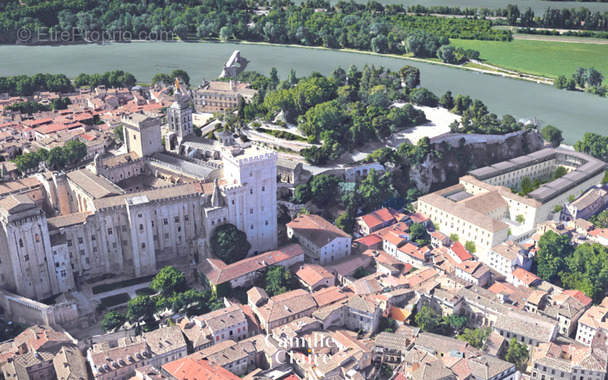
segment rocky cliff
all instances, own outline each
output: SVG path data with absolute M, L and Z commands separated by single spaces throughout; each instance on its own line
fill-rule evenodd
M 424 162 L 411 168 L 401 168 L 402 173 L 409 176 L 410 181 L 415 184 L 422 193 L 430 192 L 457 183 L 459 178 L 471 170 L 530 153 L 541 149 L 544 144 L 541 133 L 536 130 L 530 129 L 506 135 L 478 135 L 456 134 L 447 136 L 431 141 L 433 153 L 429 154 Z

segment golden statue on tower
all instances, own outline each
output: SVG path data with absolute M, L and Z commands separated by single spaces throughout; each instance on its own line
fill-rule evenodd
M 177 79 L 176 77 L 175 82 L 176 92 L 179 92 L 180 90 L 180 85 L 178 77 Z

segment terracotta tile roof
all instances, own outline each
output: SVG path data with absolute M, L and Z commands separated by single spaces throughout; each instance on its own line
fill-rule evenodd
M 77 346 L 63 346 L 53 360 L 55 372 L 58 380 L 85 380 L 88 378 L 87 374 L 87 370 L 84 358 Z
M 382 208 L 382 209 L 374 211 L 366 215 L 361 216 L 360 219 L 366 224 L 368 228 L 372 229 L 384 223 L 389 223 L 387 222 L 395 221 L 395 218 L 388 208 Z
M 315 264 L 303 264 L 305 265 L 299 266 L 295 273 L 301 280 L 309 286 L 313 286 L 319 282 L 328 279 L 333 279 L 335 275 L 333 275 L 324 268 L 319 265 Z
M 48 224 L 50 230 L 55 229 L 66 227 L 78 224 L 84 224 L 88 216 L 94 213 L 91 211 L 86 211 L 86 212 L 67 214 L 68 215 L 59 216 L 47 219 Z
M 522 268 L 518 267 L 512 273 L 513 276 L 522 282 L 527 286 L 529 286 L 535 282 L 540 280 L 540 278 L 532 273 Z
M 562 292 L 562 294 L 570 296 L 576 299 L 584 305 L 587 306 L 591 304 L 592 300 L 591 298 L 585 295 L 585 293 L 579 290 L 566 290 Z
M 436 269 L 429 267 L 421 268 L 406 276 L 408 282 L 410 287 L 414 287 L 434 277 L 439 275 L 439 273 Z
M 355 240 L 355 242 L 359 243 L 365 246 L 369 247 L 373 246 L 382 242 L 382 240 L 379 236 L 375 234 L 371 234 Z
M 229 371 L 220 366 L 203 359 L 195 359 L 191 357 L 186 357 L 167 364 L 163 365 L 163 369 L 168 372 L 179 380 L 207 379 L 210 380 L 240 380 L 240 378 Z
M 311 214 L 305 214 L 299 216 L 286 225 L 287 227 L 292 229 L 295 233 L 303 236 L 308 240 L 319 248 L 323 247 L 335 239 L 341 237 L 350 238 L 351 236 L 319 216 Z
M 311 294 L 301 289 L 297 289 L 277 296 L 271 297 L 269 301 L 264 305 L 258 308 L 258 314 L 266 323 L 266 325 L 289 317 L 300 313 L 306 310 L 317 308 L 317 304 Z
M 202 272 L 213 284 L 218 285 L 227 282 L 271 265 L 275 265 L 300 255 L 305 255 L 302 247 L 298 244 L 293 244 L 274 251 L 268 252 L 227 265 L 219 260 L 207 259 L 203 265 Z M 213 266 L 218 260 L 225 266 Z
M 140 158 L 139 157 L 136 152 L 127 153 L 102 159 L 101 164 L 110 168 L 134 161 Z
M 454 242 L 450 248 L 451 252 L 455 255 L 462 261 L 471 260 L 473 257 L 465 248 L 461 243 L 457 241 L 458 242 Z
M 471 275 L 476 278 L 479 278 L 487 274 L 491 270 L 487 266 L 482 263 L 478 261 L 466 261 L 459 264 L 457 264 L 457 268 Z
M 319 308 L 341 301 L 347 298 L 346 294 L 338 287 L 333 286 L 331 287 L 325 288 L 312 293 L 312 296 L 317 304 L 318 304 Z

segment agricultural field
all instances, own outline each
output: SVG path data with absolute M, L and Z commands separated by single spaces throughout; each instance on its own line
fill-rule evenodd
M 510 42 L 463 40 L 452 39 L 451 42 L 454 46 L 478 50 L 482 59 L 489 63 L 508 69 L 554 78 L 561 74 L 569 76 L 579 67 L 593 67 L 608 77 L 608 45 L 600 44 L 556 42 L 525 40 L 514 40 Z M 605 79 L 604 83 L 608 83 Z

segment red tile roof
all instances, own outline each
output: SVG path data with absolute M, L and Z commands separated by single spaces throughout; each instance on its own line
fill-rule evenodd
M 331 279 L 336 278 L 331 273 L 321 266 L 316 264 L 305 264 L 297 268 L 295 273 L 301 280 L 309 286 L 312 286 L 323 280 L 327 279 Z
M 562 294 L 571 296 L 572 297 L 576 299 L 586 306 L 590 305 L 592 301 L 592 299 L 591 298 L 585 295 L 585 293 L 579 290 L 566 290 L 562 292 Z
M 382 242 L 382 239 L 378 236 L 374 234 L 370 235 L 363 237 L 355 240 L 355 242 L 359 243 L 368 247 L 378 244 Z
M 163 369 L 164 369 L 179 380 L 192 380 L 196 379 L 219 380 L 240 380 L 240 378 L 222 367 L 203 359 L 195 359 L 190 357 L 186 357 L 163 365 Z
M 292 229 L 296 233 L 304 237 L 319 248 L 321 248 L 325 246 L 336 238 L 350 238 L 351 236 L 343 231 L 320 216 L 311 214 L 305 214 L 299 216 L 286 225 L 287 227 Z
M 369 228 L 373 228 L 385 223 L 395 220 L 393 215 L 387 207 L 382 209 L 378 210 L 368 214 L 361 217 L 361 219 Z
M 284 261 L 305 253 L 299 244 L 293 244 L 274 251 L 268 252 L 227 265 L 220 260 L 216 259 L 207 259 L 203 266 L 203 272 L 206 276 L 213 284 L 218 285 L 227 282 L 271 265 L 279 264 Z
M 540 280 L 540 278 L 532 273 L 522 268 L 518 267 L 512 273 L 513 276 L 518 279 L 522 282 L 527 286 L 529 286 L 533 283 L 538 280 Z
M 464 261 L 472 259 L 473 257 L 465 248 L 460 242 L 454 242 L 450 248 L 451 251 L 462 261 Z

